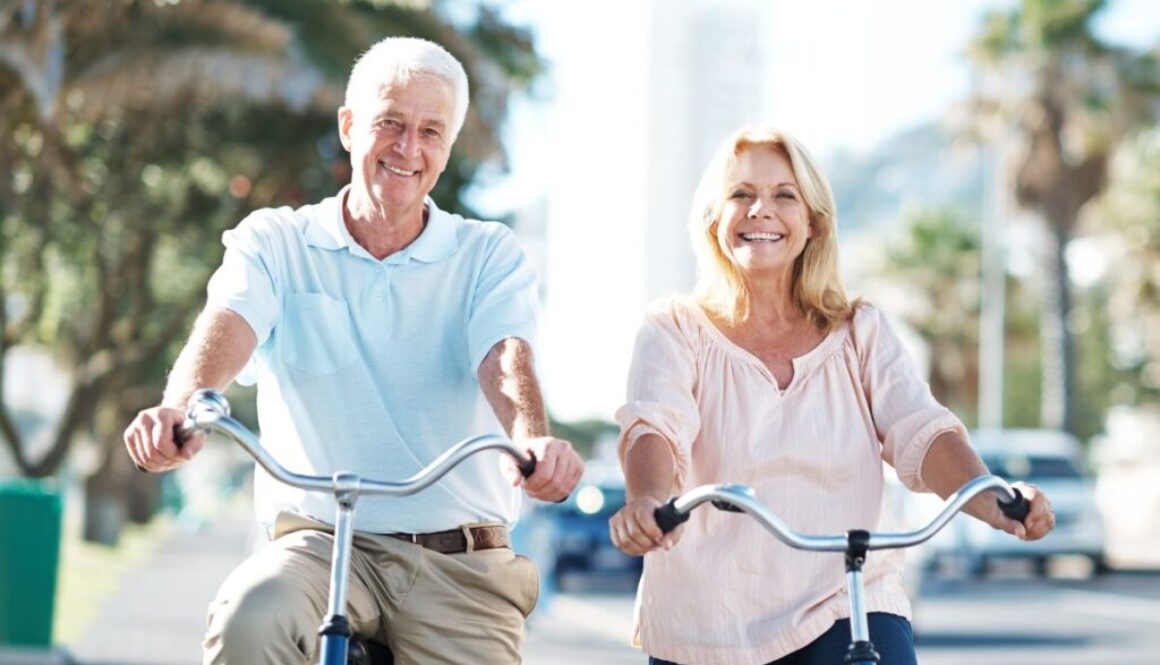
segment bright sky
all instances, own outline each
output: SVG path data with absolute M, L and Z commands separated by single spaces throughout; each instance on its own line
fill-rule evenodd
M 1013 6 L 1012 0 L 811 0 L 767 0 L 771 9 L 768 52 L 772 76 L 766 95 L 799 94 L 804 103 L 771 105 L 777 116 L 774 123 L 790 130 L 817 154 L 824 155 L 839 148 L 868 151 L 891 134 L 938 116 L 968 91 L 969 75 L 964 48 L 986 9 Z M 508 132 L 513 174 L 477 195 L 483 211 L 503 212 L 524 207 L 546 192 L 549 174 L 539 167 L 552 150 L 550 114 L 554 111 L 548 94 L 544 99 L 522 100 L 515 105 Z M 616 21 L 616 12 L 589 11 L 578 24 L 574 11 L 562 23 L 556 2 L 518 0 L 504 5 L 504 11 L 514 23 L 532 26 L 537 36 L 537 48 L 550 63 L 565 56 L 561 51 L 579 35 L 588 35 L 594 49 L 603 47 L 598 40 L 604 21 Z M 1101 36 L 1114 43 L 1142 47 L 1160 42 L 1160 0 L 1110 0 L 1098 23 Z M 638 4 L 649 0 L 621 0 Z
M 719 6 L 748 0 L 588 0 L 581 5 L 523 0 L 504 6 L 511 21 L 534 26 L 538 48 L 559 78 L 545 84 L 543 98 L 517 103 L 509 124 L 509 148 L 514 172 L 504 181 L 483 185 L 474 200 L 482 213 L 518 211 L 553 197 L 548 210 L 565 209 L 566 223 L 547 221 L 557 248 L 551 267 L 540 365 L 550 409 L 560 418 L 610 417 L 621 399 L 631 342 L 642 305 L 632 298 L 643 288 L 634 269 L 633 227 L 653 211 L 638 188 L 642 128 L 654 120 L 640 115 L 641 72 L 647 71 L 649 35 L 640 28 L 651 6 L 674 12 L 679 3 Z M 1012 5 L 1011 0 L 873 0 L 750 0 L 768 13 L 760 33 L 767 71 L 752 86 L 762 98 L 766 120 L 793 133 L 824 160 L 836 150 L 871 151 L 890 135 L 938 117 L 968 94 L 970 70 L 964 50 L 985 9 Z M 1097 28 L 1107 41 L 1140 47 L 1160 42 L 1160 0 L 1112 0 Z M 566 109 L 553 107 L 551 92 L 568 101 Z M 564 254 L 557 249 L 562 236 L 568 235 Z

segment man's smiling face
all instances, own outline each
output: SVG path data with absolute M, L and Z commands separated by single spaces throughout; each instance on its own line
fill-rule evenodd
M 451 150 L 454 98 L 451 85 L 442 79 L 421 73 L 404 82 L 393 81 L 386 84 L 374 95 L 368 95 L 339 111 L 339 128 L 343 145 L 351 152 L 352 174 L 351 202 L 368 205 L 372 209 L 390 215 L 405 215 L 421 209 L 424 197 L 432 190 L 448 162 Z

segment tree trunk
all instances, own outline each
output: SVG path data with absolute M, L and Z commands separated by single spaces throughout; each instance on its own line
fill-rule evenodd
M 1050 230 L 1050 243 L 1044 258 L 1044 279 L 1041 290 L 1040 331 L 1041 343 L 1041 423 L 1043 427 L 1075 432 L 1075 422 L 1073 411 L 1073 355 L 1071 334 L 1067 324 L 1071 307 L 1070 276 L 1065 253 L 1068 239 L 1064 224 L 1052 223 Z
M 84 508 L 82 536 L 85 541 L 111 546 L 116 546 L 125 520 L 125 504 L 122 487 L 116 467 L 115 455 L 106 455 L 105 460 L 96 473 L 86 478 L 84 485 Z

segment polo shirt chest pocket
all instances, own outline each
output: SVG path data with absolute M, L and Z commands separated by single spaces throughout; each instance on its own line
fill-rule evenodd
M 332 374 L 353 363 L 359 355 L 353 336 L 348 304 L 323 294 L 310 293 L 288 295 L 285 301 L 281 327 L 280 359 L 287 366 L 308 374 L 319 376 Z

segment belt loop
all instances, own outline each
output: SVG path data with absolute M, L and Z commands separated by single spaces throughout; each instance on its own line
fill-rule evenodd
M 409 539 L 412 544 L 419 544 L 418 535 L 419 534 L 413 533 L 408 534 L 409 535 Z
M 461 525 L 460 527 L 465 539 L 465 552 L 470 553 L 475 551 L 475 540 L 471 528 L 467 525 Z

